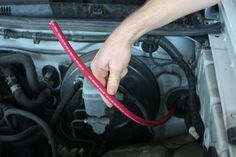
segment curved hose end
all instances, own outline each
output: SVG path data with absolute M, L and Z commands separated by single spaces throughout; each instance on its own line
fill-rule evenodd
M 49 24 L 49 25 L 53 25 L 53 24 L 57 23 L 55 19 L 52 19 Z

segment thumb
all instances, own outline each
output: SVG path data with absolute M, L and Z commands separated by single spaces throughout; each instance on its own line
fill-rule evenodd
M 128 71 L 127 67 L 124 71 L 123 69 L 123 72 L 120 73 L 119 71 L 112 71 L 111 69 L 110 74 L 108 78 L 107 85 L 107 92 L 111 95 L 115 95 L 118 89 L 120 81 L 120 79 L 126 75 Z M 107 106 L 111 108 L 112 106 L 112 105 L 106 98 L 102 96 L 102 98 L 107 105 Z
M 122 73 L 122 70 L 112 70 L 111 68 L 110 72 L 107 82 L 107 90 L 110 95 L 115 95 L 118 89 Z

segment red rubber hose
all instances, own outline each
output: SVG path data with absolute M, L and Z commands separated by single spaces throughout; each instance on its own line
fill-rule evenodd
M 169 113 L 164 116 L 163 118 L 158 121 L 152 121 L 146 120 L 136 115 L 130 111 L 113 96 L 108 94 L 106 89 L 95 77 L 86 66 L 78 56 L 76 52 L 73 49 L 66 38 L 63 34 L 59 26 L 55 20 L 52 20 L 49 25 L 55 35 L 64 49 L 68 54 L 74 63 L 79 69 L 83 74 L 100 93 L 111 103 L 121 112 L 126 116 L 135 122 L 142 125 L 147 126 L 158 126 L 163 124 L 169 120 L 175 112 L 176 108 L 174 104 L 173 106 L 174 106 Z

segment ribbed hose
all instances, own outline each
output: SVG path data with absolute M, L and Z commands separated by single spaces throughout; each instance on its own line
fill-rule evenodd
M 113 96 L 108 94 L 105 87 L 102 85 L 90 71 L 82 61 L 77 55 L 77 54 L 73 49 L 63 34 L 60 28 L 56 22 L 55 20 L 54 20 L 50 22 L 50 26 L 53 32 L 57 38 L 64 49 L 68 54 L 71 58 L 74 63 L 80 70 L 84 75 L 97 90 L 112 104 L 121 112 L 126 116 L 135 122 L 142 125 L 147 126 L 155 126 L 162 125 L 164 120 L 164 122 L 165 122 L 170 119 L 175 112 L 175 106 L 173 107 L 171 111 L 160 120 L 158 121 L 152 121 L 146 120 L 136 115 L 130 111 Z
M 2 56 L 0 58 L 0 65 L 16 64 L 20 64 L 24 66 L 26 73 L 27 80 L 31 88 L 35 93 L 39 93 L 40 89 L 40 87 L 37 75 L 35 68 L 35 66 L 32 60 L 28 55 L 24 54 L 12 54 L 8 55 Z

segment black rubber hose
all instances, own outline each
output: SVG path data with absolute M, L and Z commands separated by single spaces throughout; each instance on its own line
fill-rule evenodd
M 35 66 L 30 56 L 29 56 L 25 54 L 12 54 L 8 55 L 2 56 L 0 58 L 0 65 L 15 64 L 20 64 L 24 66 L 26 73 L 27 80 L 31 88 L 35 93 L 39 93 L 40 89 L 40 87 L 37 75 L 35 68 Z
M 82 82 L 79 82 L 75 84 L 74 85 L 69 91 L 62 99 L 60 103 L 54 113 L 50 121 L 49 125 L 51 128 L 55 127 L 65 107 L 74 95 L 78 89 L 82 86 Z M 31 144 L 36 141 L 42 137 L 42 134 L 38 132 L 38 133 L 35 134 L 31 136 L 33 137 L 27 138 L 21 141 L 9 142 L 3 143 L 7 146 L 14 147 L 23 147 L 27 145 Z M 6 111 L 6 106 L 5 109 Z
M 0 142 L 13 142 L 24 139 L 25 138 L 30 135 L 34 132 L 38 130 L 39 128 L 39 126 L 37 125 L 33 125 L 35 126 L 32 126 L 21 132 L 13 135 L 0 135 Z
M 197 107 L 195 98 L 196 96 L 196 81 L 191 69 L 188 65 L 184 60 L 182 55 L 179 51 L 169 40 L 164 37 L 160 37 L 157 42 L 161 48 L 162 47 L 165 50 L 174 61 L 176 61 L 176 62 L 184 72 L 188 81 L 189 90 L 188 107 L 188 114 L 190 114 L 191 120 L 198 134 L 202 137 L 204 133 L 204 125 L 202 121 L 200 116 L 198 107 Z
M 62 99 L 58 106 L 57 107 L 50 121 L 50 125 L 53 129 L 55 127 L 59 119 L 62 114 L 63 111 L 65 107 L 72 98 L 77 91 L 82 85 L 82 82 L 77 82 L 79 83 L 75 83 L 73 87 L 72 85 L 72 87 Z
M 4 142 L 4 147 L 12 148 L 13 147 L 22 148 L 28 146 L 26 145 L 31 145 L 33 143 L 37 141 L 43 137 L 43 134 L 40 132 L 36 132 L 34 135 L 32 132 L 32 136 L 28 137 L 29 138 L 22 139 L 18 141 L 6 142 Z
M 44 131 L 49 141 L 50 147 L 51 145 L 52 152 L 52 156 L 55 157 L 56 157 L 56 148 L 54 139 L 53 134 L 50 128 L 47 123 L 42 120 L 42 119 L 35 115 L 29 112 L 19 109 L 11 108 L 13 109 L 8 109 L 4 111 L 4 118 L 7 122 L 8 120 L 8 116 L 12 115 L 16 115 L 24 117 L 29 119 L 33 121 L 43 128 Z
M 20 85 L 18 84 L 17 79 L 12 71 L 9 67 L 3 67 L 5 68 L 1 68 L 1 70 L 3 74 L 6 79 L 7 84 L 9 85 L 12 93 L 14 97 L 17 102 L 22 108 L 27 110 L 34 111 L 38 109 L 44 105 L 46 103 L 47 103 L 48 98 L 51 92 L 50 89 L 47 88 L 42 90 L 38 95 L 37 98 L 33 99 L 29 99 L 25 94 Z
M 49 89 L 45 89 L 40 92 L 36 99 L 32 99 L 32 100 L 27 97 L 26 96 L 20 87 L 18 90 L 17 88 L 17 90 L 13 92 L 13 95 L 19 105 L 23 108 L 30 111 L 36 111 L 36 110 L 41 108 L 47 101 L 50 94 L 50 90 Z

